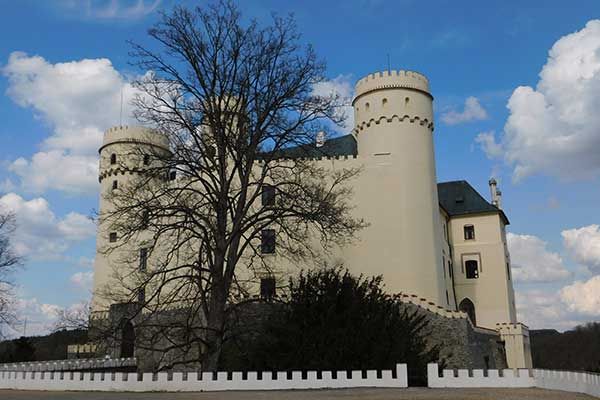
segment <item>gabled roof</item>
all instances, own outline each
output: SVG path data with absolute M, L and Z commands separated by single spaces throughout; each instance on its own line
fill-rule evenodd
M 329 139 L 326 140 L 323 146 L 317 147 L 315 143 L 306 144 L 298 146 L 278 150 L 278 156 L 285 158 L 314 158 L 325 157 L 348 156 L 356 156 L 358 153 L 356 140 L 352 134 L 342 136 Z
M 493 213 L 500 213 L 506 224 L 510 223 L 503 211 L 490 203 L 477 192 L 467 181 L 462 180 L 456 181 L 437 183 L 438 191 L 439 203 L 449 216 L 455 216 L 472 214 Z

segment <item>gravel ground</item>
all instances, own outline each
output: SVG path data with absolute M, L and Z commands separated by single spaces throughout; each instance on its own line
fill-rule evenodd
M 181 393 L 126 393 L 104 392 L 56 392 L 0 390 L 0 399 L 7 400 L 39 399 L 50 400 L 68 400 L 83 399 L 87 400 L 120 399 L 147 400 L 159 399 L 190 400 L 304 400 L 350 400 L 357 399 L 382 400 L 479 400 L 589 400 L 594 398 L 586 395 L 557 391 L 552 391 L 534 388 L 530 389 L 440 389 L 411 388 L 407 389 L 362 389 L 275 391 Z

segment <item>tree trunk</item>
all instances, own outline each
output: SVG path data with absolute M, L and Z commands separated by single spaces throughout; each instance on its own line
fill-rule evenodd
M 223 286 L 223 282 L 215 282 L 210 298 L 209 313 L 207 323 L 206 348 L 203 356 L 202 371 L 217 371 L 223 343 L 223 333 L 225 322 L 226 295 Z

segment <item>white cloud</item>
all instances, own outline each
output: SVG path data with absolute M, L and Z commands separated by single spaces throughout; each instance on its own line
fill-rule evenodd
M 507 233 L 507 242 L 511 258 L 512 269 L 514 280 L 518 282 L 546 282 L 561 281 L 569 278 L 572 274 L 563 266 L 563 261 L 559 254 L 552 252 L 547 249 L 547 243 L 535 236 Z
M 339 96 L 339 98 L 345 105 L 338 110 L 341 117 L 343 115 L 345 120 L 342 127 L 336 127 L 336 130 L 342 133 L 349 133 L 350 130 L 354 128 L 354 112 L 351 103 L 354 93 L 354 88 L 351 75 L 340 75 L 331 80 L 320 82 L 314 85 L 313 90 L 313 95 L 322 97 Z
M 123 124 L 132 123 L 130 102 L 136 91 L 113 66 L 109 59 L 87 59 L 69 62 L 52 64 L 40 56 L 30 56 L 22 52 L 13 52 L 9 57 L 8 63 L 1 70 L 8 80 L 7 95 L 20 106 L 32 108 L 36 116 L 52 128 L 52 134 L 41 143 L 41 151 L 33 155 L 30 160 L 20 158 L 12 162 L 8 169 L 20 177 L 23 190 L 34 193 L 42 193 L 49 189 L 55 189 L 70 193 L 94 193 L 97 189 L 97 151 L 102 141 L 103 130 L 119 123 L 121 111 L 121 94 L 123 94 Z
M 491 131 L 487 132 L 482 132 L 477 135 L 474 141 L 479 144 L 481 148 L 487 156 L 488 158 L 492 159 L 497 158 L 502 156 L 503 150 L 501 144 L 497 143 L 495 137 L 495 131 Z
M 36 298 L 27 298 L 21 297 L 15 301 L 15 310 L 18 319 L 17 323 L 12 326 L 4 327 L 6 336 L 10 338 L 18 337 L 23 335 L 32 336 L 44 335 L 50 333 L 57 323 L 57 318 L 63 310 L 74 312 L 81 310 L 86 306 L 86 302 L 76 303 L 65 308 L 55 304 L 41 302 Z
M 70 277 L 70 281 L 77 289 L 81 289 L 91 293 L 93 281 L 93 271 L 88 271 L 86 272 L 78 272 L 74 274 Z
M 567 330 L 586 322 L 589 318 L 569 311 L 561 299 L 556 290 L 543 290 L 539 289 L 521 290 L 517 289 L 515 294 L 517 311 L 519 321 L 524 323 L 533 329 L 547 329 L 551 328 L 561 330 Z
M 161 0 L 62 0 L 61 6 L 68 11 L 76 13 L 87 18 L 102 20 L 132 20 L 142 18 L 155 11 L 161 3 Z
M 13 192 L 0 197 L 0 209 L 11 211 L 16 215 L 16 231 L 12 241 L 16 252 L 30 259 L 57 259 L 63 257 L 63 253 L 75 243 L 94 236 L 96 230 L 94 222 L 82 215 L 74 212 L 70 213 L 62 219 L 57 217 L 50 208 L 48 202 L 43 198 L 38 198 L 26 200 Z
M 476 97 L 470 96 L 465 101 L 464 110 L 460 112 L 453 110 L 451 110 L 445 113 L 441 117 L 444 123 L 448 125 L 452 125 L 474 121 L 487 119 L 488 115 L 486 111 L 482 106 L 479 101 Z
M 567 306 L 569 311 L 591 316 L 600 316 L 600 276 L 596 276 L 586 281 L 577 281 L 570 285 L 564 287 L 560 292 L 560 298 Z
M 562 178 L 588 178 L 600 175 L 600 161 L 597 150 L 600 146 L 600 112 L 600 98 L 597 94 L 600 90 L 600 20 L 591 20 L 582 30 L 565 36 L 558 40 L 549 51 L 549 56 L 540 74 L 540 79 L 535 87 L 521 86 L 515 89 L 508 103 L 510 115 L 505 125 L 502 141 L 505 161 L 513 167 L 513 180 L 518 181 L 537 172 Z
M 584 265 L 593 270 L 600 271 L 600 226 L 596 224 L 591 225 L 576 229 L 571 229 L 562 231 L 563 242 L 565 247 L 576 261 Z

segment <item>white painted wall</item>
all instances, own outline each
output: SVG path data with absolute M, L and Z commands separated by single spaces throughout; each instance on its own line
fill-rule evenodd
M 233 372 L 229 380 L 227 372 L 218 372 L 215 377 L 210 373 L 188 373 L 185 380 L 182 372 L 173 373 L 171 380 L 165 371 L 157 374 L 147 373 L 141 374 L 138 381 L 138 373 L 92 373 L 70 372 L 24 372 L 4 371 L 0 372 L 0 389 L 63 391 L 124 391 L 133 392 L 156 391 L 181 391 L 190 392 L 236 390 L 274 390 L 340 388 L 372 387 L 385 388 L 404 388 L 408 387 L 407 364 L 397 364 L 396 369 L 397 378 L 393 378 L 392 370 L 383 370 L 381 378 L 377 378 L 377 370 L 368 370 L 363 380 L 361 371 L 352 371 L 348 377 L 345 371 L 339 371 L 334 379 L 331 371 L 323 371 L 319 380 L 316 371 L 308 371 L 306 379 L 302 379 L 302 373 L 295 370 L 289 380 L 286 372 L 263 372 L 261 380 L 256 372 L 248 372 L 246 380 L 240 372 Z
M 441 377 L 437 364 L 428 364 L 428 388 L 508 388 L 533 387 L 570 392 L 583 393 L 600 398 L 600 374 L 595 374 L 583 372 L 575 372 L 532 369 L 503 370 L 501 377 L 498 370 L 488 370 L 486 377 L 483 370 L 472 370 L 462 369 L 455 375 L 454 370 L 444 370 Z

